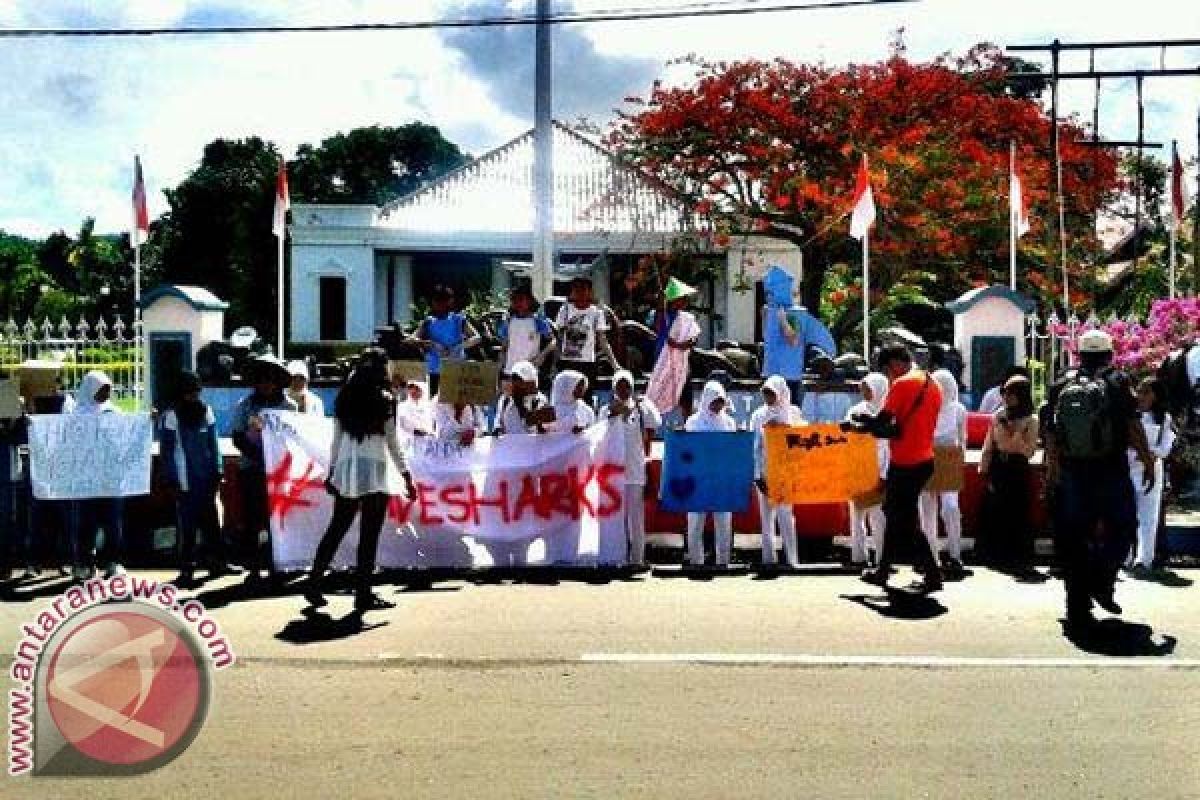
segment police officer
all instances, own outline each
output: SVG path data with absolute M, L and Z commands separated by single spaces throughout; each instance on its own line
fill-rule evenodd
M 1080 367 L 1050 388 L 1045 426 L 1047 479 L 1053 495 L 1057 548 L 1061 562 L 1066 593 L 1066 624 L 1068 634 L 1084 632 L 1097 622 L 1092 614 L 1093 601 L 1111 614 L 1122 613 L 1114 597 L 1115 580 L 1136 533 L 1136 498 L 1125 453 L 1132 448 L 1144 466 L 1145 484 L 1141 489 L 1149 491 L 1154 482 L 1153 457 L 1138 419 L 1132 382 L 1127 374 L 1112 367 L 1113 339 L 1106 332 L 1090 330 L 1079 339 Z

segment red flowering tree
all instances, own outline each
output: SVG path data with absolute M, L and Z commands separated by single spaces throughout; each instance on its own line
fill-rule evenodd
M 840 299 L 854 316 L 853 273 L 860 263 L 857 244 L 847 234 L 855 169 L 863 153 L 868 156 L 879 218 L 871 234 L 873 287 L 918 286 L 933 300 L 946 300 L 977 283 L 1008 280 L 1008 143 L 1015 142 L 1034 229 L 1021 240 L 1020 267 L 1024 288 L 1049 300 L 1059 291 L 1057 229 L 1053 163 L 1048 154 L 1050 121 L 1038 103 L 1007 88 L 1008 63 L 996 48 L 982 44 L 960 59 L 912 63 L 898 46 L 886 62 L 835 69 L 786 61 L 710 62 L 693 58 L 695 80 L 673 89 L 656 82 L 648 98 L 629 98 L 607 142 L 630 163 L 660 179 L 689 199 L 718 246 L 741 232 L 755 232 L 801 244 L 805 257 L 804 300 L 811 309 Z M 1118 189 L 1117 160 L 1105 150 L 1076 145 L 1084 133 L 1076 123 L 1060 123 L 1069 254 L 1077 288 L 1098 251 L 1091 217 Z M 833 292 L 825 280 L 830 271 L 842 273 Z

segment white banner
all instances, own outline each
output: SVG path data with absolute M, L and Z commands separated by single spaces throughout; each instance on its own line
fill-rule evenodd
M 414 499 L 393 498 L 378 549 L 378 564 L 384 567 L 430 567 L 621 564 L 627 559 L 624 529 L 624 438 L 621 430 L 603 423 L 580 435 L 564 434 L 478 438 L 470 448 L 420 437 L 409 449 L 410 465 L 418 491 Z M 333 501 L 324 488 L 332 436 L 332 420 L 284 412 L 265 415 L 264 444 L 274 563 L 279 570 L 294 570 L 308 567 L 331 516 Z M 340 547 L 334 565 L 353 565 L 357 543 L 357 523 Z
M 29 442 L 32 491 L 36 499 L 51 500 L 78 499 L 142 495 L 150 492 L 152 448 L 152 422 L 148 413 L 81 414 L 35 415 L 30 417 Z

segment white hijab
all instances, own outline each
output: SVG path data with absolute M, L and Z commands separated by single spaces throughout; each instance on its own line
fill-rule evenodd
M 776 399 L 774 403 L 769 405 L 763 423 L 776 422 L 784 424 L 791 424 L 792 418 L 791 391 L 785 379 L 778 375 L 772 375 L 765 380 L 763 390 L 772 390 Z
M 113 383 L 109 376 L 105 372 L 98 370 L 94 370 L 87 373 L 82 380 L 75 394 L 76 404 L 74 413 L 85 414 L 98 413 L 115 410 L 111 402 L 111 398 L 103 403 L 96 402 L 95 396 L 105 386 L 112 387 Z
M 890 384 L 886 376 L 880 373 L 872 372 L 863 378 L 863 382 L 871 389 L 872 399 L 867 402 L 873 413 L 879 413 L 885 404 Z
M 631 389 L 630 398 L 624 403 L 631 408 L 636 408 L 637 401 L 636 390 L 636 385 L 632 372 L 622 369 L 614 373 L 612 384 L 615 399 L 616 395 L 616 385 L 622 381 L 627 381 Z
M 556 376 L 552 385 L 550 402 L 554 409 L 557 419 L 564 419 L 575 414 L 578 400 L 576 396 L 576 391 L 581 383 L 587 386 L 587 379 L 582 373 L 572 370 L 565 370 Z
M 952 373 L 944 369 L 939 369 L 932 373 L 931 378 L 941 390 L 942 400 L 937 424 L 940 429 L 944 424 L 948 426 L 953 424 L 955 420 L 955 405 L 959 400 L 959 391 L 957 382 Z

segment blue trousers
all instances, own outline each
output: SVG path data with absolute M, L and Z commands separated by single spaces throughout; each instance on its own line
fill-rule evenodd
M 1060 556 L 1065 586 L 1068 616 L 1090 612 L 1093 598 L 1111 595 L 1120 566 L 1124 563 L 1136 536 L 1137 520 L 1136 497 L 1124 457 L 1096 462 L 1062 463 L 1056 488 L 1055 517 L 1056 549 Z

